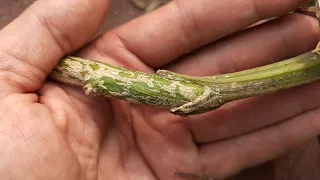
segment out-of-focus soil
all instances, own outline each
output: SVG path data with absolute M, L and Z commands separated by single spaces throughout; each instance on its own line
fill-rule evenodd
M 231 180 L 320 180 L 320 148 L 317 140 L 311 140 L 282 156 L 277 159 L 256 167 L 247 170 L 230 179 Z M 127 0 L 111 0 L 111 9 L 101 30 L 100 33 L 114 27 L 126 22 L 142 14 L 142 11 L 136 8 Z M 1 29 L 17 17 L 31 4 L 36 0 L 0 0 L 0 29 Z
M 135 7 L 134 7 L 130 1 L 126 0 L 112 0 L 110 4 L 110 7 L 111 11 L 109 11 L 102 29 L 102 31 L 115 27 L 129 20 L 142 14 L 143 12 Z M 0 29 L 1 29 L 6 25 L 16 18 L 19 15 L 29 6 L 34 2 L 37 0 L 0 0 Z

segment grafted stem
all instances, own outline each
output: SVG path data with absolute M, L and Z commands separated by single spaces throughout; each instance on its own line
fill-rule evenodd
M 131 102 L 146 104 L 146 105 L 169 109 L 172 113 L 183 116 L 202 113 L 215 109 L 228 102 L 239 99 L 262 95 L 312 82 L 320 79 L 320 57 L 318 53 L 309 52 L 302 55 L 283 61 L 269 65 L 239 72 L 221 75 L 204 77 L 197 77 L 187 76 L 163 70 L 159 70 L 156 74 L 149 74 L 132 71 L 98 62 L 74 57 L 67 57 L 62 60 L 49 77 L 60 82 L 83 87 L 86 94 L 96 96 L 113 97 Z

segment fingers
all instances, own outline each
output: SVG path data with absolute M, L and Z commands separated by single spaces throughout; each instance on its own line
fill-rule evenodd
M 210 175 L 214 175 L 214 178 L 224 178 L 240 171 L 246 168 L 254 166 L 272 159 L 278 156 L 292 148 L 316 136 L 320 133 L 319 109 L 315 109 L 315 110 L 302 114 L 280 124 L 246 135 L 228 140 L 210 144 L 204 145 L 200 147 L 200 154 L 202 162 L 204 166 L 204 172 Z
M 297 14 L 293 14 L 283 18 L 272 21 L 237 34 L 225 40 L 220 41 L 213 45 L 207 47 L 195 54 L 186 58 L 179 62 L 166 68 L 178 73 L 200 76 L 219 74 L 234 72 L 252 68 L 268 64 L 294 56 L 305 52 L 315 47 L 319 39 L 319 25 L 316 19 L 308 16 Z
M 102 22 L 108 6 L 108 0 L 95 0 L 91 1 L 85 0 L 40 0 L 34 4 L 16 20 L 0 32 L 0 77 L 2 84 L 7 84 L 3 91 L 30 92 L 34 91 L 41 87 L 42 83 L 61 58 L 66 54 L 71 52 L 80 47 L 92 37 L 99 28 Z
M 146 64 L 154 68 L 157 68 L 195 49 L 238 31 L 243 29 L 262 19 L 282 15 L 298 7 L 307 0 L 284 0 L 280 1 L 260 0 L 245 0 L 235 1 L 231 0 L 219 1 L 204 0 L 196 1 L 177 0 L 158 10 L 122 26 L 106 34 L 98 41 L 93 45 L 97 52 L 104 55 L 118 60 L 126 64 L 141 60 Z

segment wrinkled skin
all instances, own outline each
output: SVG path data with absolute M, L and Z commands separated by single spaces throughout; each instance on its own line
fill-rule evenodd
M 266 0 L 214 1 L 210 0 L 192 1 L 177 0 L 157 10 L 106 33 L 80 50 L 98 30 L 108 9 L 108 0 L 39 0 L 15 21 L 0 32 L 0 179 L 36 179 L 79 180 L 112 179 L 116 180 L 135 179 L 151 179 L 172 180 L 186 178 L 174 175 L 175 171 L 219 178 L 227 177 L 251 166 L 256 165 L 277 157 L 288 150 L 318 135 L 320 131 L 319 108 L 320 103 L 319 83 L 315 83 L 261 97 L 247 99 L 228 104 L 214 111 L 201 115 L 183 118 L 172 115 L 162 110 L 128 103 L 119 100 L 88 97 L 84 95 L 81 89 L 45 80 L 48 75 L 64 55 L 72 53 L 77 56 L 101 61 L 130 69 L 152 73 L 158 68 L 162 68 L 189 75 L 211 75 L 237 71 L 275 62 L 310 50 L 317 44 L 319 27 L 317 21 L 313 18 L 297 14 L 285 15 L 307 1 L 303 0 L 290 0 L 274 1 Z M 262 25 L 238 32 L 262 19 L 276 16 L 285 16 Z M 186 53 L 197 49 L 193 54 L 179 58 Z

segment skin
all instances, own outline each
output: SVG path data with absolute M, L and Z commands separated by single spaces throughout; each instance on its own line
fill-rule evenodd
M 211 2 L 211 0 L 191 1 L 177 0 L 159 9 L 108 32 L 91 43 L 87 44 L 100 27 L 108 8 L 108 0 L 39 0 L 16 20 L 0 32 L 0 179 L 57 179 L 61 180 L 132 179 L 144 179 L 177 180 L 187 178 L 174 175 L 174 172 L 190 173 L 217 178 L 227 177 L 249 167 L 262 163 L 279 156 L 285 152 L 320 134 L 319 108 L 320 104 L 319 82 L 261 97 L 243 100 L 228 104 L 215 111 L 202 115 L 185 118 L 175 116 L 158 109 L 132 104 L 112 99 L 102 99 L 85 96 L 82 90 L 46 80 L 47 76 L 66 53 L 148 73 L 153 73 L 155 69 L 161 68 L 189 75 L 210 75 L 232 72 L 275 62 L 311 50 L 318 42 L 319 28 L 316 20 L 308 16 L 293 14 L 244 31 L 238 32 L 262 19 L 277 16 L 282 16 L 307 2 L 303 0 L 290 0 L 274 1 L 266 0 L 238 1 L 228 0 Z M 197 49 L 194 54 L 183 58 L 178 58 L 186 53 Z M 80 52 L 72 53 L 86 45 Z

